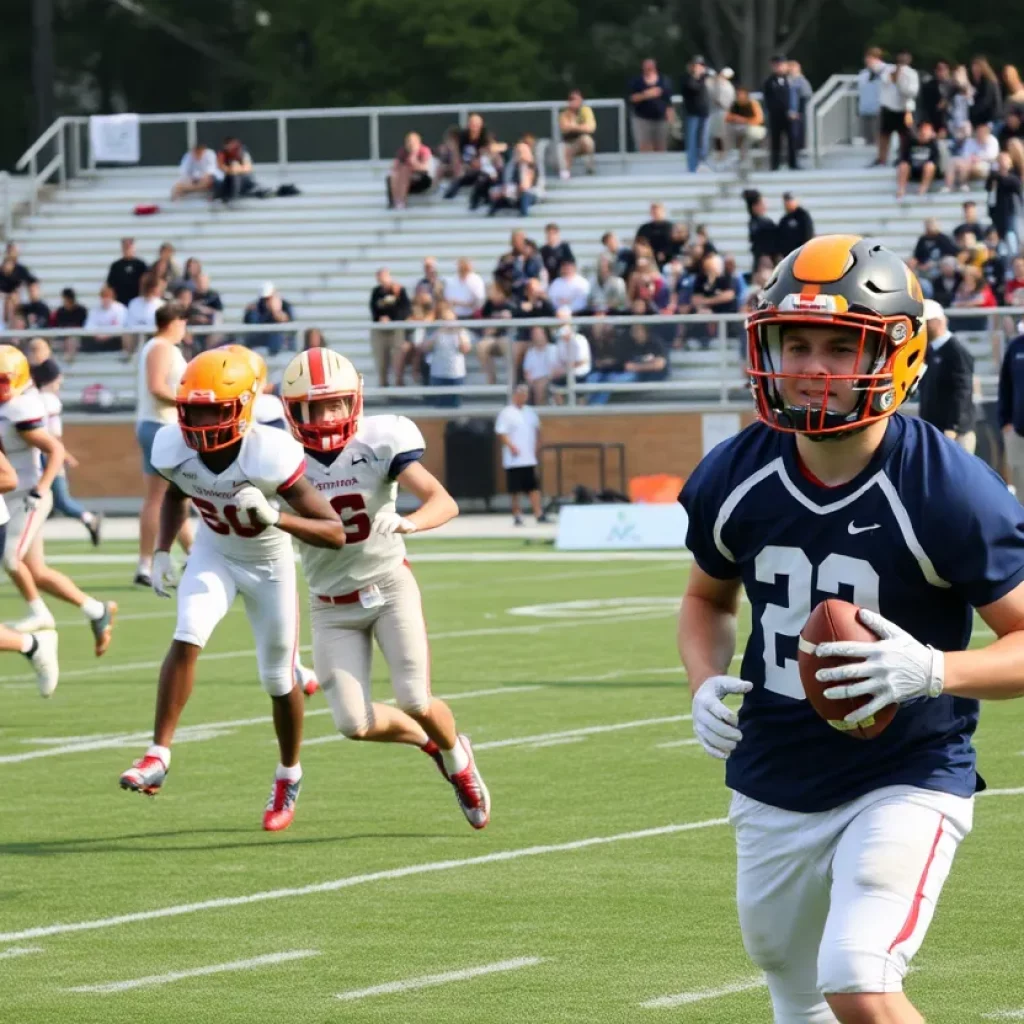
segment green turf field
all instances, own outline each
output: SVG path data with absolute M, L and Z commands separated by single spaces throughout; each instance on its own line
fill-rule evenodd
M 133 570 L 127 546 L 105 545 L 104 554 L 122 561 L 63 564 L 94 595 L 116 599 L 122 608 L 111 651 L 101 662 L 92 657 L 91 634 L 74 610 L 59 609 L 63 677 L 53 700 L 41 701 L 18 656 L 0 661 L 0 1020 L 3 1024 L 339 1021 L 432 1024 L 678 1021 L 737 1024 L 771 1021 L 767 997 L 742 949 L 733 901 L 734 863 L 721 765 L 693 746 L 686 689 L 675 655 L 674 612 L 688 566 L 677 558 L 566 560 L 542 544 L 416 542 L 411 549 L 431 631 L 434 692 L 450 698 L 460 725 L 473 739 L 493 800 L 492 824 L 482 834 L 471 831 L 431 762 L 416 751 L 335 741 L 322 695 L 309 701 L 306 738 L 304 786 L 295 822 L 284 834 L 263 834 L 259 824 L 277 757 L 241 607 L 222 624 L 203 660 L 164 791 L 155 800 L 120 791 L 116 778 L 147 746 L 158 666 L 173 630 L 173 605 L 127 585 Z M 1024 1007 L 1019 935 L 1024 914 L 1024 860 L 1019 853 L 1024 794 L 980 799 L 974 833 L 962 848 L 908 988 L 932 1024 L 957 1024 Z M 988 707 L 978 742 L 983 772 L 993 788 L 1024 787 L 1024 702 Z M 644 1008 L 645 1002 L 686 992 L 695 999 L 667 1008 Z M 0 612 L 9 621 L 24 612 L 5 587 Z M 427 977 L 431 987 L 364 991 Z M 89 554 L 85 544 L 54 546 L 53 554 Z M 383 662 L 377 661 L 378 695 L 389 696 Z M 236 969 L 172 979 L 176 975 L 224 965 Z

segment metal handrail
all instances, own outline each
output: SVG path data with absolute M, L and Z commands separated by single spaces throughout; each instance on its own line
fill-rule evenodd
M 46 144 L 60 131 L 70 119 L 65 117 L 60 117 L 35 141 L 16 163 L 16 170 L 23 170 Z

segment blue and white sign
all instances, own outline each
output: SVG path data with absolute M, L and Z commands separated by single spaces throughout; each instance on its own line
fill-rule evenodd
M 556 548 L 560 550 L 609 550 L 684 549 L 688 518 L 681 504 L 615 504 L 569 505 L 561 507 L 559 514 Z

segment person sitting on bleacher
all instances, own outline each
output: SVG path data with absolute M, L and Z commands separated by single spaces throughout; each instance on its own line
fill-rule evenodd
M 746 163 L 748 147 L 764 140 L 767 134 L 762 107 L 756 98 L 751 97 L 748 89 L 741 86 L 736 89 L 735 98 L 725 116 L 727 149 L 738 149 L 740 163 Z
M 289 302 L 282 297 L 270 281 L 263 285 L 260 300 L 246 307 L 243 322 L 247 324 L 285 324 L 294 321 L 293 310 Z M 296 347 L 294 333 L 282 331 L 246 335 L 245 345 L 251 349 L 266 348 L 270 357 L 276 356 L 283 348 L 292 351 Z
M 171 195 L 172 202 L 187 194 L 206 193 L 212 197 L 215 188 L 224 175 L 218 166 L 216 154 L 202 142 L 198 143 L 184 155 L 179 166 L 179 178 L 172 188 Z
M 84 327 L 97 333 L 83 338 L 81 348 L 83 352 L 99 352 L 122 351 L 123 341 L 121 330 L 125 327 L 127 315 L 126 307 L 116 300 L 114 289 L 109 285 L 104 285 L 99 292 L 100 303 L 89 310 Z M 73 354 L 69 348 L 69 358 Z M 107 330 L 115 333 L 105 333 Z
M 911 257 L 907 262 L 910 267 L 920 278 L 931 279 L 937 275 L 939 268 L 939 261 L 945 256 L 956 256 L 959 250 L 951 238 L 941 231 L 938 219 L 931 217 L 926 219 L 924 226 L 925 230 L 923 235 L 919 237 Z
M 257 191 L 257 185 L 253 177 L 253 164 L 251 156 L 239 138 L 232 136 L 225 138 L 221 148 L 217 155 L 217 164 L 221 175 L 215 190 L 216 197 L 226 204 L 235 198 L 243 197 Z
M 469 211 L 474 211 L 482 205 L 487 205 L 492 189 L 496 187 L 501 180 L 504 167 L 504 159 L 502 155 L 502 148 L 500 144 L 492 140 L 479 150 L 479 163 L 476 180 L 472 187 L 469 203 Z
M 974 134 L 964 142 L 958 155 L 951 159 L 942 191 L 947 192 L 958 185 L 962 191 L 968 191 L 972 180 L 986 179 L 999 154 L 999 144 L 987 123 L 980 123 L 974 130 Z
M 490 144 L 491 136 L 486 127 L 483 117 L 476 113 L 471 113 L 468 118 L 466 127 L 459 134 L 455 165 L 452 170 L 453 175 L 451 184 L 444 195 L 445 200 L 454 198 L 463 186 L 472 186 L 476 182 L 480 165 L 479 161 L 481 148 Z
M 665 205 L 660 202 L 653 202 L 650 207 L 650 220 L 644 223 L 637 229 L 636 237 L 644 239 L 650 245 L 659 268 L 663 267 L 671 258 L 671 252 L 673 245 L 673 222 L 668 218 Z
M 575 314 L 584 314 L 588 308 L 591 286 L 585 277 L 578 272 L 575 260 L 569 259 L 562 263 L 559 276 L 550 282 L 548 292 L 551 302 L 557 307 L 567 307 Z
M 959 262 L 955 255 L 942 256 L 939 262 L 939 274 L 930 282 L 934 300 L 944 307 L 951 306 L 962 282 Z
M 415 132 L 409 132 L 405 137 L 403 144 L 395 155 L 387 180 L 388 208 L 405 209 L 408 195 L 428 192 L 433 184 L 433 174 L 434 159 L 429 147 L 423 143 L 421 136 Z
M 494 216 L 500 208 L 517 208 L 521 216 L 527 216 L 532 205 L 537 202 L 537 166 L 533 151 L 533 136 L 527 135 L 515 145 L 512 159 L 506 164 L 501 182 L 491 190 L 491 201 L 488 216 Z
M 908 181 L 919 182 L 918 194 L 923 196 L 928 192 L 940 169 L 941 163 L 941 155 L 934 127 L 929 121 L 923 121 L 914 131 L 901 137 L 901 144 L 897 174 L 897 186 L 896 199 L 903 199 Z
M 511 249 L 501 256 L 494 270 L 494 278 L 510 290 L 513 295 L 519 297 L 524 296 L 527 280 L 532 279 L 542 280 L 544 273 L 544 267 L 541 258 L 530 244 L 525 232 L 521 228 L 512 232 L 510 240 Z
M 552 368 L 551 383 L 553 387 L 564 388 L 568 386 L 570 368 L 576 383 L 586 383 L 592 368 L 589 340 L 571 324 L 572 311 L 568 307 L 562 306 L 555 312 L 558 319 L 564 321 L 563 326 L 557 328 L 554 360 Z M 554 396 L 555 404 L 562 404 L 564 396 L 558 394 Z
M 609 361 L 617 364 L 615 368 L 592 374 L 587 382 L 628 383 L 666 380 L 669 374 L 667 352 L 655 328 L 644 324 L 634 324 L 621 335 L 617 350 Z M 590 394 L 587 405 L 605 405 L 613 397 L 608 391 Z M 637 299 L 630 311 L 635 315 L 645 315 L 650 312 L 645 301 Z

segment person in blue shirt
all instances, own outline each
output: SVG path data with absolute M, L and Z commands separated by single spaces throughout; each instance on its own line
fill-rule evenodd
M 958 845 L 971 829 L 974 794 L 984 788 L 972 743 L 981 700 L 1024 695 L 1024 511 L 997 475 L 926 422 L 899 413 L 921 374 L 926 344 L 922 289 L 913 274 L 892 251 L 853 235 L 812 239 L 780 263 L 747 323 L 749 372 L 758 422 L 716 447 L 698 466 L 681 493 L 694 563 L 680 613 L 678 643 L 692 691 L 694 732 L 707 753 L 724 760 L 738 855 L 737 904 L 745 948 L 766 974 L 776 1022 L 920 1024 L 922 1018 L 902 992 L 904 976 L 924 937 Z M 870 742 L 856 739 L 820 718 L 805 698 L 797 663 L 798 637 L 814 607 L 829 596 L 851 601 L 878 642 L 821 644 L 816 654 L 857 659 L 817 674 L 832 699 L 866 695 L 870 702 L 846 717 L 852 724 L 895 702 L 900 707 L 888 728 Z M 740 593 L 750 598 L 752 626 L 738 676 L 732 667 Z M 995 643 L 968 652 L 974 609 L 996 634 Z M 738 716 L 723 701 L 729 694 L 743 694 Z

